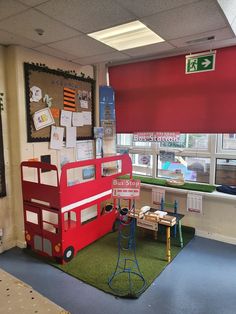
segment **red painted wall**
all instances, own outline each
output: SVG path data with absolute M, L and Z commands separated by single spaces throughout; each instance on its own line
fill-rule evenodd
M 157 131 L 178 131 L 184 133 L 236 133 L 236 46 L 217 50 L 215 71 L 190 74 L 185 74 L 185 55 L 129 64 L 114 66 L 109 68 L 110 84 L 115 91 L 117 133 L 130 133 L 140 131 L 146 132 Z

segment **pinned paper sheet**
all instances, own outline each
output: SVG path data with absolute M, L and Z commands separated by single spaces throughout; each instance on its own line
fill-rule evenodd
M 70 127 L 71 125 L 72 116 L 72 112 L 71 111 L 61 110 L 61 112 L 60 125 L 63 126 Z
M 80 104 L 81 108 L 88 109 L 88 101 L 86 100 L 80 100 Z
M 64 128 L 60 127 L 51 126 L 51 131 L 50 148 L 53 149 L 61 149 L 63 144 L 63 142 Z
M 192 193 L 188 193 L 187 198 L 187 211 L 189 212 L 198 213 L 202 213 L 202 195 L 200 195 Z
M 66 130 L 66 146 L 67 148 L 72 147 L 76 147 L 76 127 L 67 127 Z
M 83 124 L 86 125 L 91 125 L 92 124 L 91 113 L 92 112 L 88 112 L 84 111 L 82 112 L 83 114 Z
M 164 201 L 165 199 L 165 190 L 160 188 L 153 188 L 152 191 L 152 203 L 156 205 L 160 205 L 163 198 Z
M 72 125 L 75 126 L 82 126 L 84 125 L 83 120 L 83 113 L 81 112 L 73 112 L 72 119 Z
M 86 160 L 94 158 L 93 147 L 93 142 L 91 141 L 79 141 L 76 146 L 77 154 L 77 160 Z

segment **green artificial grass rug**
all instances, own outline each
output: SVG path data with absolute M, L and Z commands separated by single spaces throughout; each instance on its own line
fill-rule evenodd
M 179 186 L 171 186 L 173 187 L 171 188 L 179 189 L 183 189 L 197 191 L 205 192 L 210 193 L 214 192 L 216 190 L 216 186 L 215 185 L 195 183 L 191 182 L 185 182 L 183 185 Z M 160 186 L 164 186 L 171 187 L 167 184 L 167 180 L 166 179 L 156 178 L 144 176 L 139 176 L 133 175 L 132 179 L 140 180 L 142 184 L 143 183 L 150 184 Z M 124 175 L 125 176 L 121 176 L 118 178 L 129 178 L 128 176 Z
M 136 276 L 132 279 L 132 293 L 129 292 L 129 287 L 127 273 L 124 273 L 114 278 L 112 282 L 112 286 L 115 290 L 111 289 L 107 282 L 109 278 L 115 270 L 118 256 L 118 232 L 110 233 L 78 252 L 76 256 L 68 263 L 64 265 L 57 264 L 54 262 L 50 262 L 50 264 L 75 277 L 103 291 L 122 297 L 137 298 L 142 292 L 146 290 L 155 279 L 163 270 L 168 264 L 166 257 L 166 249 L 165 228 L 158 232 L 158 240 L 154 240 L 153 233 L 152 231 L 137 228 L 136 233 L 136 255 L 141 273 L 145 279 L 146 285 L 141 293 L 138 292 L 143 284 L 138 276 Z M 172 260 L 181 250 L 178 234 L 176 238 L 171 237 L 171 254 Z M 182 227 L 184 246 L 194 237 L 195 229 L 188 227 Z M 133 256 L 128 255 L 132 258 Z

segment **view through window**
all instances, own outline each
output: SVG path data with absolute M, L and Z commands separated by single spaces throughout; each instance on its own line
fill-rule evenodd
M 133 168 L 133 174 L 159 178 L 173 178 L 177 177 L 181 174 L 185 181 L 211 184 L 236 186 L 236 134 L 180 134 L 180 138 L 178 142 L 133 142 L 133 134 L 117 134 L 117 149 L 118 153 L 129 153 L 132 160 Z

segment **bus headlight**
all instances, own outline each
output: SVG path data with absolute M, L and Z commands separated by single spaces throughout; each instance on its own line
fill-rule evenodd
M 26 236 L 25 236 L 27 241 L 30 241 L 31 239 L 31 237 L 29 233 L 28 232 L 27 230 L 26 232 Z
M 59 243 L 57 244 L 56 244 L 54 248 L 55 252 L 59 253 L 61 249 L 61 244 Z

